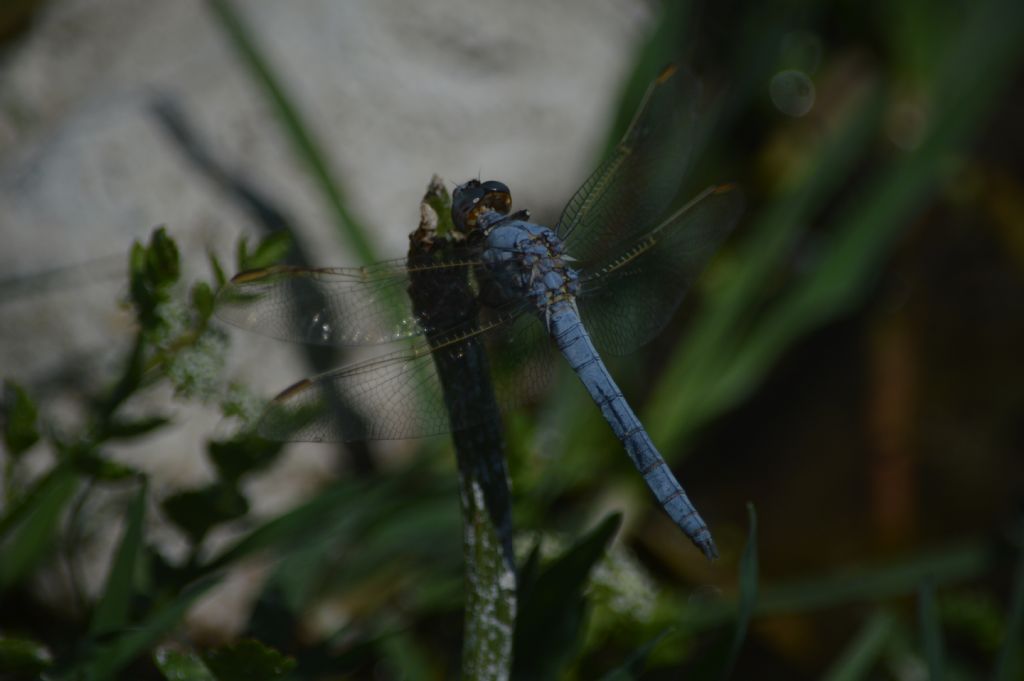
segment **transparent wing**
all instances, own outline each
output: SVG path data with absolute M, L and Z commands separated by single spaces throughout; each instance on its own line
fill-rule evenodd
M 274 267 L 239 273 L 219 293 L 216 308 L 218 317 L 237 326 L 279 339 L 317 345 L 373 345 L 415 337 L 434 331 L 425 327 L 413 312 L 407 292 L 411 275 L 445 270 L 454 272 L 473 269 L 475 262 L 467 258 L 410 268 L 405 259 L 378 263 L 371 266 L 355 268 L 320 268 Z
M 678 190 L 687 171 L 696 136 L 696 109 L 701 87 L 691 73 L 669 66 L 649 87 L 631 124 L 613 152 L 585 182 L 567 204 L 555 230 L 566 244 L 566 252 L 580 260 L 602 259 L 617 244 L 628 242 L 648 230 L 653 222 L 663 214 Z
M 483 363 L 478 368 L 491 377 L 500 410 L 516 406 L 544 389 L 553 359 L 542 323 L 532 315 L 522 314 L 524 307 L 516 306 L 486 315 L 469 330 L 458 329 L 429 343 L 425 338 L 414 342 L 407 348 L 371 360 L 327 372 L 295 384 L 278 395 L 264 413 L 259 425 L 260 434 L 270 439 L 304 441 L 344 441 L 415 438 L 466 428 L 497 416 L 484 409 L 464 411 L 453 417 L 449 413 L 445 387 L 438 376 L 435 362 L 458 368 L 466 367 L 469 357 Z M 483 390 L 486 386 L 474 383 L 449 385 L 448 390 Z M 354 413 L 335 408 L 340 403 L 355 406 Z M 475 352 L 485 346 L 486 354 Z
M 651 340 L 665 325 L 698 275 L 735 225 L 743 209 L 743 197 L 735 185 L 721 185 L 707 189 L 648 233 L 622 248 L 615 256 L 581 267 L 582 290 L 578 300 L 581 318 L 599 349 L 612 354 L 627 354 Z

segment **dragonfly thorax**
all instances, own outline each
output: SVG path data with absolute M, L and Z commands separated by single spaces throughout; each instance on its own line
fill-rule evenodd
M 562 242 L 554 232 L 546 227 L 511 217 L 492 225 L 487 234 L 482 256 L 488 287 L 485 298 L 489 304 L 502 304 L 519 300 L 528 300 L 539 312 L 545 312 L 557 301 L 574 299 L 579 289 L 578 273 L 567 263 Z

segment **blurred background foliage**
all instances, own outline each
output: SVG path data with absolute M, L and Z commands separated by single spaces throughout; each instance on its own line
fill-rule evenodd
M 505 418 L 522 584 L 514 663 L 518 678 L 634 678 L 1021 679 L 1024 602 L 1022 495 L 1024 476 L 1024 138 L 1021 132 L 1024 5 L 1014 0 L 888 3 L 666 3 L 636 59 L 609 142 L 616 140 L 650 77 L 666 62 L 688 63 L 705 81 L 706 115 L 698 164 L 680 202 L 710 182 L 736 180 L 749 199 L 741 226 L 671 325 L 648 349 L 611 366 L 655 439 L 717 535 L 723 558 L 709 565 L 654 506 L 619 446 L 570 375 L 540 403 Z M 131 248 L 127 294 L 138 328 L 119 375 L 90 395 L 79 431 L 61 431 L 33 401 L 33 385 L 4 384 L 3 506 L 0 523 L 0 676 L 15 678 L 444 678 L 458 675 L 462 632 L 462 531 L 452 453 L 445 439 L 426 440 L 409 462 L 381 468 L 372 444 L 338 449 L 347 470 L 288 513 L 253 517 L 243 482 L 271 465 L 281 449 L 246 432 L 209 439 L 207 453 L 217 479 L 205 487 L 154 499 L 145 475 L 106 456 L 112 442 L 149 437 L 172 426 L 165 413 L 131 408 L 136 396 L 162 383 L 244 425 L 259 400 L 221 374 L 229 337 L 211 319 L 216 289 L 236 270 L 277 262 L 310 263 L 309 251 L 285 216 L 289 213 L 224 168 L 167 101 L 155 112 L 201 176 L 228 192 L 263 234 L 255 245 L 240 244 L 230 268 L 214 253 L 207 282 L 182 281 L 172 225 Z M 270 105 L 336 221 L 339 240 L 366 261 L 376 257 L 329 161 L 244 20 L 227 2 L 210 2 L 211 15 Z M 264 581 L 240 636 L 181 629 L 184 614 L 230 574 L 257 559 Z M 81 546 L 98 528 L 80 511 L 100 489 L 110 493 L 106 521 L 121 527 L 104 584 L 94 598 L 80 582 Z M 0 8 L 0 40 L 17 41 L 39 3 L 16 2 Z M 189 548 L 171 559 L 150 535 L 154 513 L 175 528 Z M 55 601 L 46 590 L 57 577 L 70 585 L 71 602 Z M 308 354 L 311 372 L 344 359 Z M 45 447 L 53 463 L 41 472 L 28 461 Z M 209 542 L 211 532 L 232 527 L 229 541 Z

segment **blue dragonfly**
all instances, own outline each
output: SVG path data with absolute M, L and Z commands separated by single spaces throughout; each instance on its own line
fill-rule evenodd
M 471 180 L 453 191 L 451 213 L 458 242 L 441 260 L 408 258 L 355 268 L 274 267 L 237 274 L 219 295 L 218 316 L 236 325 L 284 340 L 333 346 L 403 343 L 396 351 L 300 381 L 279 394 L 261 420 L 260 433 L 274 440 L 347 441 L 420 437 L 475 426 L 474 416 L 448 412 L 433 360 L 441 351 L 458 361 L 467 340 L 484 341 L 499 406 L 509 408 L 536 394 L 552 371 L 554 346 L 579 378 L 663 509 L 710 559 L 718 555 L 711 533 L 617 386 L 601 358 L 601 353 L 625 354 L 648 342 L 663 328 L 700 271 L 737 222 L 744 202 L 734 185 L 711 186 L 673 213 L 667 210 L 683 180 L 696 139 L 697 81 L 680 69 L 669 67 L 651 84 L 622 140 L 568 202 L 554 230 L 531 222 L 528 211 L 511 212 L 510 188 L 500 182 Z M 475 297 L 439 324 L 411 303 L 407 293 L 414 280 L 444 282 L 451 276 L 470 280 Z M 435 304 L 446 305 L 442 283 Z M 339 398 L 357 411 L 337 408 Z

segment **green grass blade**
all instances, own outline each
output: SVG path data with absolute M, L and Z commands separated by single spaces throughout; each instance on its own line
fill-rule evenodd
M 406 679 L 410 681 L 428 681 L 434 677 L 431 672 L 430 657 L 419 642 L 407 630 L 399 630 L 392 634 L 381 638 L 376 645 L 380 650 L 382 659 L 386 661 L 385 669 L 392 673 L 394 678 Z
M 1005 642 L 998 656 L 995 672 L 993 677 L 994 681 L 1007 681 L 1020 677 L 1021 655 L 1024 646 L 1021 642 L 1024 638 L 1024 551 L 1023 549 L 1016 568 L 1005 634 Z
M 887 641 L 895 627 L 895 619 L 892 615 L 882 612 L 873 616 L 864 626 L 842 655 L 823 677 L 824 681 L 855 681 L 866 678 L 884 651 Z
M 756 616 L 813 611 L 845 604 L 871 602 L 914 593 L 924 579 L 932 579 L 936 585 L 958 583 L 987 574 L 992 568 L 992 557 L 987 544 L 977 544 L 918 556 L 878 566 L 847 569 L 827 576 L 761 587 L 754 612 Z M 712 603 L 695 605 L 686 614 L 684 621 L 689 630 L 696 632 L 725 625 L 737 618 L 738 603 Z
M 758 597 L 759 564 L 757 550 L 757 519 L 756 510 L 751 502 L 747 506 L 750 529 L 749 537 L 740 562 L 738 614 L 734 635 L 726 663 L 721 678 L 729 679 L 734 669 L 747 634 L 750 622 L 753 616 Z
M 345 481 L 336 483 L 322 491 L 313 499 L 288 512 L 271 519 L 251 531 L 203 566 L 204 573 L 220 570 L 256 552 L 268 550 L 284 551 L 297 544 L 320 541 L 324 531 L 331 531 L 336 537 L 345 536 L 365 521 L 367 515 L 378 512 L 396 492 L 397 480 L 392 479 L 373 484 L 364 484 Z
M 0 593 L 20 579 L 38 563 L 54 540 L 62 511 L 74 494 L 78 483 L 78 477 L 69 465 L 60 465 L 47 475 L 10 515 L 17 519 L 10 523 L 3 523 L 7 536 L 0 538 L 0 552 L 4 558 L 0 562 Z
M 941 681 L 944 677 L 944 656 L 941 626 L 935 602 L 935 588 L 931 580 L 926 580 L 919 589 L 918 600 L 918 614 L 925 659 L 928 666 L 930 681 Z
M 220 576 L 214 576 L 197 581 L 181 592 L 176 598 L 152 613 L 138 627 L 130 629 L 109 643 L 97 647 L 91 651 L 88 661 L 78 668 L 79 674 L 74 678 L 83 678 L 89 681 L 95 681 L 111 678 L 138 657 L 142 655 L 161 639 L 178 624 L 195 601 L 220 581 Z
M 871 569 L 846 570 L 827 577 L 764 590 L 757 609 L 758 613 L 803 611 L 845 603 L 877 600 L 912 593 L 925 578 L 933 578 L 936 584 L 959 582 L 981 575 L 991 568 L 991 557 L 986 546 L 978 545 L 921 556 Z
M 602 677 L 602 681 L 628 681 L 639 678 L 644 669 L 647 659 L 656 646 L 669 635 L 671 629 L 667 628 L 638 648 L 618 667 Z
M 792 245 L 803 233 L 814 215 L 840 187 L 864 149 L 870 134 L 875 128 L 881 112 L 881 101 L 878 92 L 872 92 L 852 106 L 832 135 L 825 140 L 818 155 L 807 162 L 806 171 L 783 182 L 788 188 L 752 222 L 740 225 L 737 232 L 749 234 L 740 246 L 735 273 L 714 298 L 706 300 L 687 337 L 662 374 L 645 410 L 644 420 L 653 439 L 666 449 L 672 450 L 688 437 L 696 427 L 740 397 L 733 385 L 731 395 L 719 383 L 720 376 L 729 365 L 732 354 L 741 347 L 742 330 L 760 303 L 767 284 L 787 257 Z
M 1011 0 L 994 0 L 973 6 L 962 30 L 953 36 L 928 88 L 932 94 L 928 134 L 916 150 L 896 157 L 846 203 L 821 250 L 823 254 L 816 268 L 795 283 L 775 306 L 759 315 L 763 321 L 751 330 L 740 323 L 753 319 L 761 300 L 759 290 L 746 281 L 731 285 L 720 301 L 710 301 L 711 311 L 695 325 L 692 335 L 661 380 L 651 400 L 645 419 L 653 438 L 668 449 L 677 448 L 697 426 L 749 395 L 781 354 L 799 337 L 854 306 L 864 295 L 901 229 L 925 200 L 956 166 L 948 162 L 950 155 L 969 141 L 996 94 L 1004 87 L 1020 57 L 1019 33 L 1024 27 L 1024 6 Z M 786 223 L 805 224 L 837 183 L 848 176 L 849 160 L 856 157 L 828 150 L 809 166 L 815 170 L 793 195 L 784 197 L 768 210 L 753 232 L 759 241 L 788 233 Z M 745 249 L 737 270 L 747 280 L 774 270 L 783 247 L 760 253 Z
M 22 387 L 13 381 L 5 380 L 0 388 L 0 418 L 3 440 L 12 461 L 16 460 L 39 440 L 38 423 L 38 411 L 36 406 Z
M 138 492 L 127 512 L 127 519 L 123 536 L 108 577 L 103 595 L 95 611 L 89 630 L 91 635 L 96 636 L 117 630 L 125 626 L 129 620 L 131 601 L 135 586 L 135 577 L 144 553 L 143 529 L 147 491 L 146 481 L 144 478 Z
M 339 233 L 361 262 L 370 263 L 379 260 L 367 236 L 369 232 L 350 211 L 340 184 L 335 177 L 321 151 L 324 147 L 317 142 L 310 127 L 303 119 L 288 93 L 259 46 L 254 34 L 228 0 L 211 0 L 209 4 L 213 14 L 242 60 L 275 108 L 279 119 L 298 157 L 307 167 L 318 184 L 336 223 Z

